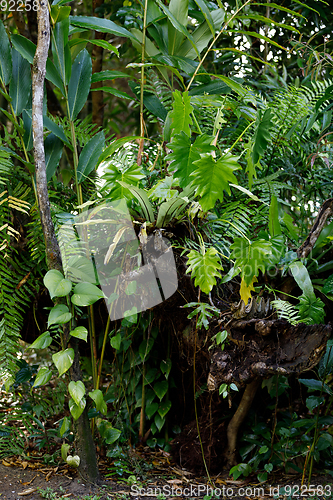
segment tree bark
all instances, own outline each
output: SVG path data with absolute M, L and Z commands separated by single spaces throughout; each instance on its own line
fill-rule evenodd
M 51 216 L 47 185 L 43 131 L 43 105 L 44 83 L 50 38 L 50 26 L 47 0 L 40 0 L 38 4 L 37 18 L 38 22 L 38 38 L 36 51 L 33 63 L 32 76 L 32 88 L 33 92 L 32 103 L 32 116 L 34 155 L 36 178 L 36 182 L 41 222 L 44 236 L 48 269 L 63 271 L 60 250 Z M 99 478 L 96 451 L 90 429 L 87 411 L 84 411 L 76 423 L 76 439 L 75 446 L 80 458 L 79 470 L 83 478 L 91 482 L 96 482 Z M 79 352 L 76 344 L 74 362 L 71 371 L 71 375 L 75 381 L 81 379 L 81 372 L 79 362 Z

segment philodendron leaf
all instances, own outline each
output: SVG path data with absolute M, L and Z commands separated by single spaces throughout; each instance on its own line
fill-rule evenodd
M 7 85 L 10 81 L 12 74 L 12 60 L 11 49 L 8 37 L 6 30 L 2 21 L 0 21 L 0 44 L 1 48 L 0 53 L 0 78 L 4 85 Z
M 52 308 L 49 314 L 48 321 L 48 327 L 53 324 L 63 324 L 69 322 L 72 317 L 72 315 L 69 310 L 67 306 L 63 304 L 58 304 Z
M 48 331 L 46 331 L 37 338 L 28 348 L 31 349 L 43 349 L 49 346 L 52 342 L 52 340 L 53 340 Z
M 173 151 L 165 158 L 171 161 L 170 169 L 175 169 L 174 177 L 179 178 L 179 185 L 183 188 L 187 186 L 192 180 L 191 175 L 196 167 L 193 161 L 200 160 L 201 154 L 210 152 L 216 148 L 210 144 L 213 138 L 205 134 L 198 136 L 192 144 L 191 138 L 182 131 L 178 134 L 174 135 L 171 142 L 167 146 Z
M 76 404 L 77 405 L 78 405 L 85 394 L 85 387 L 82 381 L 71 381 L 68 386 L 68 389 L 71 396 Z
M 211 291 L 214 285 L 216 285 L 216 277 L 220 277 L 220 273 L 218 271 L 223 269 L 217 254 L 217 250 L 213 247 L 207 249 L 204 254 L 200 253 L 195 250 L 191 250 L 188 255 L 188 268 L 186 272 L 187 273 L 191 272 L 192 278 L 195 278 L 195 286 L 199 286 L 202 291 L 207 294 Z
M 266 266 L 270 265 L 272 254 L 272 243 L 263 239 L 259 239 L 254 241 L 251 241 L 246 238 L 235 238 L 233 243 L 230 247 L 232 251 L 230 258 L 236 261 L 234 264 L 235 269 L 240 268 L 241 270 L 241 276 L 248 288 L 252 282 L 253 284 L 253 277 L 258 275 L 259 271 L 265 272 Z
M 52 359 L 55 365 L 58 370 L 60 376 L 66 372 L 71 366 L 74 360 L 74 351 L 71 347 L 66 349 L 58 352 L 52 355 Z
M 86 399 L 84 398 L 81 399 L 78 405 L 75 402 L 72 398 L 69 401 L 69 406 L 70 412 L 74 419 L 75 420 L 77 420 L 81 415 L 85 408 L 86 404 Z
M 80 327 L 77 327 L 73 330 L 70 333 L 70 335 L 74 337 L 82 340 L 87 341 L 88 334 L 88 330 L 84 327 L 82 326 L 78 326 Z
M 94 402 L 95 402 L 96 410 L 101 412 L 104 415 L 108 414 L 107 413 L 107 407 L 105 402 L 104 399 L 102 391 L 98 389 L 93 390 L 95 391 L 89 392 L 89 395 Z
M 174 100 L 172 112 L 170 113 L 170 117 L 172 121 L 172 125 L 171 126 L 174 130 L 173 134 L 179 134 L 183 132 L 188 136 L 190 136 L 190 125 L 192 124 L 192 120 L 190 115 L 193 110 L 190 101 L 190 97 L 187 91 L 182 93 L 177 90 L 173 94 Z
M 55 297 L 61 297 L 65 296 L 69 294 L 72 288 L 72 284 L 70 280 L 64 278 L 61 272 L 56 270 L 51 270 L 47 272 L 44 278 L 44 284 L 47 288 L 49 292 L 52 300 Z
M 46 367 L 41 367 L 38 371 L 37 375 L 34 382 L 33 387 L 37 387 L 43 385 L 44 385 L 50 380 L 52 376 L 52 372 Z
M 241 168 L 238 162 L 238 157 L 228 153 L 222 157 L 216 160 L 212 155 L 203 155 L 200 159 L 195 161 L 195 170 L 190 174 L 193 178 L 193 184 L 197 189 L 197 194 L 201 197 L 199 201 L 203 210 L 207 211 L 214 207 L 215 203 L 218 198 L 221 202 L 223 200 L 224 190 L 229 194 L 231 194 L 229 183 L 238 184 L 237 180 L 233 172 Z
M 105 297 L 104 296 L 103 292 L 96 286 L 88 282 L 81 282 L 76 285 L 73 291 L 73 294 L 71 298 L 72 303 L 78 306 L 88 306 L 94 304 L 98 300 Z

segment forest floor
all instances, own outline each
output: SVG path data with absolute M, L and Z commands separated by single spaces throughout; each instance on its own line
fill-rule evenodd
M 308 487 L 306 482 L 302 487 L 299 475 L 282 475 L 274 477 L 274 482 L 258 483 L 255 476 L 251 476 L 243 480 L 232 480 L 226 471 L 217 476 L 212 477 L 213 487 L 205 477 L 196 477 L 189 472 L 178 467 L 161 455 L 160 460 L 157 452 L 152 454 L 151 461 L 153 467 L 150 471 L 140 475 L 137 470 L 123 478 L 119 477 L 106 478 L 104 474 L 111 470 L 105 463 L 100 464 L 102 479 L 99 485 L 89 484 L 81 478 L 75 469 L 69 469 L 67 465 L 55 466 L 46 466 L 42 462 L 34 461 L 25 461 L 16 457 L 2 459 L 0 466 L 0 500 L 19 500 L 23 498 L 30 500 L 64 500 L 68 498 L 75 500 L 146 500 L 150 499 L 163 500 L 192 499 L 200 498 L 204 500 L 224 499 L 245 500 L 304 499 L 327 500 L 333 498 L 333 480 L 332 476 L 314 474 L 311 480 L 312 486 Z

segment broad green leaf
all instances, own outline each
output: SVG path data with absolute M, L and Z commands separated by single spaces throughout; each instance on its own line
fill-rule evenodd
M 117 89 L 115 89 L 111 87 L 104 86 L 102 87 L 97 87 L 91 88 L 91 91 L 101 91 L 109 93 L 116 96 L 117 97 L 126 99 L 130 100 L 133 98 L 128 94 L 126 93 Z
M 86 405 L 86 401 L 85 398 L 82 398 L 79 403 L 79 405 L 78 406 L 72 398 L 70 398 L 69 402 L 69 406 L 70 412 L 74 419 L 75 420 L 77 420 L 81 415 L 84 410 Z
M 63 304 L 59 304 L 55 306 L 51 309 L 51 310 L 48 317 L 48 326 L 52 325 L 53 324 L 63 324 L 69 322 L 72 317 L 72 315 L 69 310 L 67 306 Z
M 80 154 L 78 166 L 77 171 L 77 178 L 79 183 L 85 180 L 88 175 L 97 167 L 99 158 L 102 153 L 104 146 L 105 142 L 105 138 L 104 131 L 101 131 L 93 136 L 84 147 Z
M 68 417 L 64 417 L 60 430 L 60 437 L 62 437 L 70 428 L 70 418 Z
M 210 27 L 206 21 L 197 27 L 192 34 L 193 39 L 196 45 L 198 52 L 201 53 L 207 46 L 209 42 L 213 36 Z M 177 52 L 178 56 L 189 58 L 193 60 L 197 57 L 196 51 L 193 49 L 192 45 L 189 40 L 185 40 Z M 213 19 L 215 31 L 220 31 L 224 20 L 225 15 L 225 11 L 222 9 L 218 9 L 211 11 L 211 18 Z
M 46 367 L 42 367 L 39 369 L 34 382 L 33 387 L 37 387 L 43 385 L 44 385 L 51 379 L 52 375 L 52 371 L 50 370 Z
M 119 57 L 119 52 L 117 48 L 116 47 L 105 40 L 97 39 L 89 39 L 77 38 L 73 38 L 69 41 L 68 45 L 70 48 L 76 45 L 78 45 L 84 43 L 90 43 L 94 45 L 102 47 L 106 50 L 113 52 Z
M 31 349 L 43 349 L 47 347 L 51 344 L 53 339 L 48 331 L 46 331 L 37 338 L 28 348 Z
M 271 237 L 273 237 L 281 234 L 281 228 L 279 220 L 279 207 L 278 205 L 277 198 L 274 194 L 271 199 L 271 202 L 269 210 L 269 230 Z
M 55 365 L 58 370 L 60 376 L 66 372 L 72 366 L 74 359 L 74 351 L 71 347 L 66 349 L 58 352 L 52 355 L 52 359 Z
M 112 156 L 114 152 L 121 148 L 124 145 L 134 140 L 139 140 L 141 136 L 129 136 L 114 140 L 107 148 L 106 148 L 101 156 L 100 161 L 104 161 L 108 158 Z
M 229 194 L 231 194 L 230 187 L 230 183 L 238 184 L 237 179 L 233 173 L 236 170 L 241 168 L 237 160 L 239 158 L 229 153 L 217 160 L 211 155 L 203 155 L 200 159 L 195 161 L 195 169 L 191 175 L 193 178 L 193 184 L 197 189 L 197 194 L 201 197 L 199 201 L 204 212 L 213 208 L 217 200 L 223 201 L 224 190 Z
M 32 64 L 36 49 L 36 45 L 32 42 L 26 38 L 20 35 L 12 35 L 11 40 L 14 47 L 30 64 Z M 52 61 L 48 57 L 46 64 L 46 73 L 45 77 L 52 83 L 59 88 L 62 94 L 65 95 L 63 83 L 61 78 L 59 74 Z
M 55 297 L 62 297 L 67 295 L 71 292 L 72 284 L 70 280 L 64 278 L 61 272 L 56 270 L 51 270 L 46 273 L 43 281 L 49 292 L 52 300 Z
M 165 422 L 165 420 L 166 419 L 162 418 L 158 413 L 155 415 L 154 422 L 156 426 L 159 431 L 161 430 Z
M 30 96 L 31 90 L 31 73 L 30 64 L 22 57 L 20 53 L 13 49 L 12 54 L 12 76 L 9 87 L 9 94 L 12 100 L 12 105 L 16 116 L 20 115 L 26 106 Z
M 4 85 L 8 85 L 12 76 L 12 58 L 11 49 L 8 37 L 6 30 L 2 21 L 0 19 L 0 48 L 1 46 L 0 55 L 0 78 Z
M 131 39 L 135 38 L 129 31 L 116 24 L 112 21 L 108 19 L 94 17 L 82 16 L 70 16 L 70 21 L 71 25 L 83 28 L 89 30 L 94 30 L 100 32 L 106 33 L 110 33 L 120 37 L 132 38 Z
M 204 0 L 194 0 L 197 5 L 204 16 L 211 32 L 212 36 L 216 35 L 215 34 L 215 30 L 214 23 L 211 13 Z
M 69 119 L 74 120 L 83 107 L 87 100 L 90 89 L 92 69 L 92 65 L 91 58 L 88 52 L 84 49 L 79 53 L 74 62 L 72 68 L 72 72 L 68 87 L 68 97 Z
M 333 295 L 333 274 L 326 279 L 322 289 L 322 293 L 326 294 Z
M 290 264 L 290 269 L 295 280 L 298 285 L 301 289 L 305 295 L 309 296 L 309 297 L 314 295 L 314 291 L 313 287 L 308 271 L 302 262 L 297 261 Z
M 156 182 L 149 192 L 149 196 L 153 201 L 157 201 L 161 202 L 170 200 L 179 194 L 178 190 L 175 188 L 179 186 L 179 180 L 172 177 L 168 175 Z
M 73 291 L 73 294 L 71 298 L 72 303 L 78 306 L 88 306 L 93 304 L 100 299 L 105 297 L 104 296 L 103 292 L 96 286 L 91 283 L 87 282 L 81 282 L 76 285 Z
M 168 8 L 171 14 L 182 27 L 186 28 L 188 23 L 188 8 L 189 0 L 170 0 Z M 173 55 L 177 54 L 177 50 L 184 39 L 184 34 L 179 31 L 172 23 L 169 18 L 168 23 L 168 51 L 169 55 Z
M 98 389 L 96 389 L 91 392 L 89 392 L 89 395 L 94 402 L 95 402 L 96 410 L 101 412 L 104 415 L 108 414 L 107 413 L 107 407 L 105 402 L 104 399 L 102 391 Z
M 26 110 L 24 109 L 22 113 L 22 117 L 24 129 L 23 141 L 28 152 L 32 149 L 33 145 L 32 123 L 32 111 L 30 110 Z
M 127 184 L 137 186 L 140 180 L 144 178 L 145 176 L 142 171 L 141 167 L 140 167 L 135 163 L 129 166 L 123 166 L 118 164 L 114 164 L 110 163 L 105 169 L 102 178 L 106 181 L 104 189 L 108 194 L 111 199 L 121 199 L 130 193 L 128 189 L 123 185 Z M 121 185 L 119 181 L 123 182 Z
M 158 412 L 161 417 L 164 418 L 171 408 L 172 404 L 171 401 L 168 400 L 161 402 L 158 408 Z
M 79 326 L 74 329 L 75 330 L 70 331 L 70 335 L 74 337 L 82 340 L 87 341 L 88 334 L 88 330 L 84 327 L 83 326 Z
M 55 173 L 60 161 L 62 155 L 63 149 L 63 144 L 61 140 L 52 133 L 46 137 L 44 142 L 45 154 L 45 161 L 47 182 L 49 182 Z
M 69 450 L 71 445 L 67 443 L 63 443 L 61 447 L 61 457 L 64 462 L 66 462 L 68 453 Z
M 199 52 L 195 42 L 192 36 L 185 26 L 181 24 L 167 7 L 163 4 L 161 0 L 155 0 L 156 2 L 164 13 L 165 13 L 173 27 L 187 39 L 191 44 L 197 56 L 199 57 Z M 179 2 L 182 1 L 186 4 L 186 0 L 175 0 Z
M 159 118 L 164 122 L 168 113 L 168 111 L 167 110 L 161 101 L 156 95 L 146 92 L 144 92 L 143 101 L 145 107 L 155 116 Z
M 148 418 L 150 419 L 157 411 L 159 407 L 159 405 L 156 401 L 155 403 L 151 403 L 146 405 L 145 411 Z
M 171 111 L 170 115 L 172 122 L 171 126 L 173 130 L 173 134 L 179 134 L 182 132 L 189 136 L 191 135 L 190 129 L 190 125 L 192 125 L 192 120 L 190 115 L 193 110 L 190 101 L 190 97 L 187 92 L 180 93 L 177 89 L 173 94 L 174 99 L 172 113 Z
M 177 212 L 188 203 L 188 200 L 182 198 L 178 196 L 179 197 L 174 197 L 170 200 L 166 202 L 162 203 L 159 209 L 158 215 L 156 223 L 156 228 L 161 228 L 166 226 L 170 222 L 172 218 L 176 216 Z
M 118 181 L 121 186 L 129 190 L 131 193 L 137 200 L 142 208 L 145 219 L 150 222 L 154 222 L 155 219 L 152 206 L 145 191 L 142 189 L 135 187 L 129 185 L 124 182 L 120 181 Z
M 301 320 L 308 324 L 321 324 L 325 323 L 325 314 L 324 307 L 325 305 L 323 301 L 315 296 L 313 291 L 312 294 L 308 295 L 304 293 L 300 298 L 300 303 L 296 307 L 299 311 L 299 313 Z
M 260 158 L 264 153 L 267 147 L 271 140 L 271 135 L 270 130 L 272 127 L 272 114 L 271 109 L 266 109 L 263 116 L 259 110 L 258 114 L 255 131 L 254 138 L 254 143 L 252 152 L 252 156 L 253 164 L 256 165 Z
M 142 361 L 145 361 L 154 344 L 154 340 L 151 336 L 150 338 L 142 341 L 139 347 L 139 349 L 138 351 Z
M 85 387 L 82 381 L 71 381 L 68 385 L 68 389 L 71 396 L 76 404 L 77 405 L 79 405 L 80 401 L 81 401 L 85 394 Z
M 158 382 L 154 385 L 153 389 L 155 393 L 160 400 L 161 401 L 168 389 L 168 382 L 165 380 Z
M 110 445 L 116 442 L 119 438 L 121 434 L 121 431 L 109 425 L 106 431 L 104 436 L 105 442 L 109 445 Z
M 318 380 L 314 379 L 301 379 L 300 377 L 299 382 L 301 383 L 307 387 L 308 387 L 310 391 L 326 392 L 328 394 L 332 396 L 333 395 L 332 391 L 328 385 Z
M 116 78 L 128 78 L 131 76 L 130 75 L 120 71 L 109 70 L 105 70 L 105 71 L 98 72 L 93 74 L 92 76 L 91 83 L 100 82 L 98 81 L 112 80 Z
M 235 238 L 233 244 L 229 247 L 232 251 L 230 258 L 235 261 L 234 266 L 235 268 L 239 267 L 241 270 L 241 276 L 248 287 L 251 283 L 254 276 L 257 276 L 260 270 L 264 273 L 267 265 L 270 265 L 270 261 L 272 254 L 272 242 L 262 239 L 251 241 L 245 238 Z
M 69 21 L 68 17 L 59 22 L 57 22 L 52 33 L 52 49 L 53 59 L 55 67 L 60 75 L 64 85 L 67 85 L 70 79 L 72 66 L 70 49 L 68 43 L 69 25 Z
M 171 161 L 170 168 L 176 171 L 174 175 L 175 177 L 179 178 L 179 185 L 183 188 L 187 186 L 192 180 L 191 175 L 195 169 L 194 161 L 199 160 L 203 153 L 207 153 L 215 149 L 215 147 L 211 145 L 213 138 L 205 134 L 199 135 L 192 144 L 191 138 L 182 131 L 178 134 L 173 135 L 172 141 L 167 146 L 173 151 L 167 155 L 166 159 Z
M 306 407 L 311 411 L 312 411 L 316 408 L 321 405 L 325 402 L 325 398 L 322 396 L 318 396 L 310 395 L 306 400 Z
M 206 250 L 204 254 L 200 253 L 195 250 L 191 250 L 188 255 L 188 268 L 186 272 L 187 273 L 191 272 L 192 279 L 195 278 L 195 286 L 199 286 L 202 291 L 207 294 L 211 291 L 214 285 L 216 285 L 216 277 L 220 277 L 219 270 L 223 269 L 221 265 L 219 257 L 218 257 L 216 248 L 212 247 Z
M 169 358 L 165 360 L 162 360 L 160 364 L 160 368 L 161 372 L 165 375 L 166 379 L 168 379 L 170 371 L 172 366 L 172 362 L 170 358 Z
M 57 125 L 50 117 L 44 115 L 43 118 L 43 123 L 44 127 L 54 134 L 57 137 L 64 143 L 68 145 L 70 145 L 68 140 L 64 133 L 62 126 Z
M 122 339 L 121 334 L 118 332 L 115 336 L 111 337 L 110 342 L 111 345 L 114 349 L 119 350 L 121 345 Z
M 240 294 L 241 300 L 243 300 L 246 306 L 248 304 L 248 300 L 251 299 L 251 291 L 255 291 L 254 287 L 254 283 L 258 281 L 256 277 L 254 276 L 252 280 L 249 284 L 247 284 L 243 276 L 241 280 L 240 290 Z

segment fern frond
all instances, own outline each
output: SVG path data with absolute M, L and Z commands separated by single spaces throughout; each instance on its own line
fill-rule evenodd
M 279 299 L 271 301 L 271 304 L 277 313 L 279 319 L 282 319 L 287 321 L 294 326 L 298 324 L 302 321 L 299 315 L 298 309 L 287 301 Z

